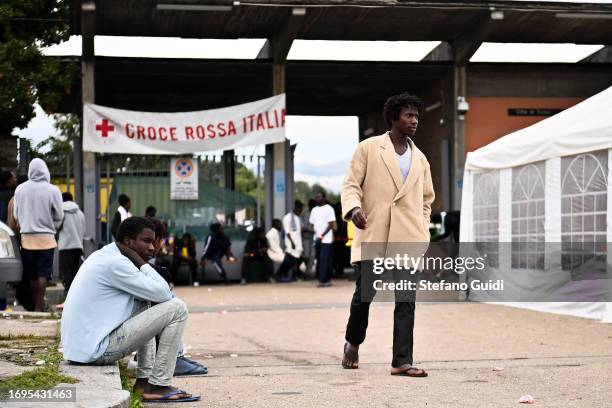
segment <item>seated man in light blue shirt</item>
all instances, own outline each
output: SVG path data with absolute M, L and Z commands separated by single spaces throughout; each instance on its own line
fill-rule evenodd
M 138 351 L 138 364 L 137 379 L 134 387 L 142 393 L 145 402 L 196 401 L 200 398 L 170 385 L 182 334 L 188 315 L 186 306 L 180 299 L 173 297 L 167 282 L 145 261 L 154 254 L 155 227 L 148 219 L 140 217 L 132 217 L 121 223 L 117 233 L 117 242 L 108 245 L 90 255 L 79 270 L 66 299 L 61 324 L 61 334 L 65 360 L 75 363 L 98 365 L 112 364 L 134 351 Z M 158 349 L 155 340 L 156 336 L 160 337 Z M 150 308 L 150 302 L 158 303 Z

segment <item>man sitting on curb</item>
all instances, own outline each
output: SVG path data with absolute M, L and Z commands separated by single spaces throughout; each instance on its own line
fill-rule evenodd
M 166 281 L 146 261 L 154 254 L 155 227 L 148 219 L 140 217 L 132 217 L 121 223 L 117 232 L 117 242 L 110 244 L 95 252 L 83 263 L 68 293 L 61 322 L 61 334 L 65 360 L 79 364 L 104 365 L 114 363 L 134 351 L 138 351 L 138 363 L 137 378 L 134 388 L 141 392 L 144 402 L 196 401 L 200 398 L 170 385 L 183 330 L 188 316 L 186 305 L 172 294 Z M 161 338 L 157 350 L 155 338 L 158 334 Z M 150 302 L 158 303 L 150 308 Z

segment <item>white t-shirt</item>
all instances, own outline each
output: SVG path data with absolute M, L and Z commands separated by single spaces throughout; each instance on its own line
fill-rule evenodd
M 282 262 L 284 257 L 284 253 L 281 247 L 280 242 L 280 235 L 279 231 L 274 228 L 272 228 L 266 233 L 266 237 L 268 241 L 269 247 L 267 251 L 269 257 L 275 262 Z
M 282 220 L 283 228 L 285 232 L 285 249 L 287 253 L 296 258 L 300 258 L 303 248 L 302 244 L 301 229 L 301 221 L 299 216 L 298 216 L 292 211 L 284 216 Z M 289 239 L 288 234 L 291 234 L 291 237 L 295 245 L 295 248 L 292 248 L 291 242 Z
M 409 174 L 410 169 L 412 160 L 412 150 L 409 142 L 406 151 L 404 154 L 400 155 L 396 153 L 398 159 L 400 170 L 402 177 L 403 181 L 405 182 Z
M 119 213 L 121 218 L 121 222 L 125 221 L 125 219 L 132 217 L 132 216 L 131 212 L 127 211 L 123 206 L 119 206 L 117 210 Z
M 314 236 L 314 240 L 318 239 L 321 235 L 328 227 L 329 222 L 336 221 L 335 213 L 331 205 L 327 204 L 321 206 L 317 206 L 312 209 L 310 216 L 309 222 L 313 224 L 315 233 Z M 331 244 L 333 241 L 333 233 L 331 229 L 322 239 L 322 243 L 327 244 Z

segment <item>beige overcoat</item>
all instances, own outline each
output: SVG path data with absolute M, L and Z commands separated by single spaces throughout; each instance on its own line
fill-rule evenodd
M 385 243 L 398 242 L 429 242 L 430 238 L 429 228 L 431 205 L 435 196 L 431 176 L 429 163 L 423 153 L 409 140 L 412 150 L 412 161 L 407 180 L 403 182 L 396 153 L 388 133 L 369 138 L 359 143 L 352 157 L 349 170 L 342 187 L 341 198 L 343 217 L 348 220 L 352 209 L 360 206 L 367 214 L 367 227 L 364 231 L 355 227 L 354 240 L 351 249 L 351 262 L 362 261 L 361 246 L 362 242 L 380 242 Z

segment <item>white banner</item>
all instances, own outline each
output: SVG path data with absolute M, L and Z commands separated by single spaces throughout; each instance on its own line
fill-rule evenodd
M 285 140 L 285 94 L 245 104 L 212 110 L 172 113 L 143 112 L 123 110 L 92 104 L 84 104 L 84 113 L 83 150 L 92 152 L 105 153 L 140 154 L 179 154 L 208 151 L 233 149 L 244 146 L 282 142 Z
M 199 199 L 198 192 L 199 173 L 198 164 L 196 160 L 189 158 L 180 158 L 176 159 L 172 159 L 170 165 L 170 184 L 171 182 L 170 191 L 172 200 L 195 200 Z

